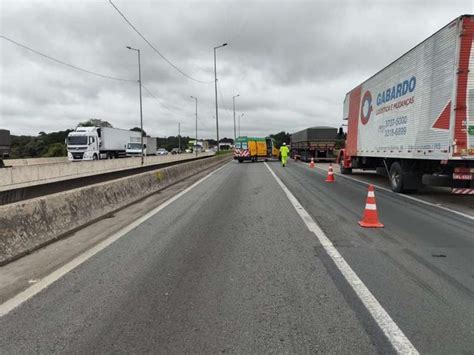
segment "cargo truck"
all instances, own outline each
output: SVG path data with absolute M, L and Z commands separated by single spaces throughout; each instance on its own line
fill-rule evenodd
M 127 143 L 126 151 L 126 155 L 131 157 L 136 156 L 141 156 L 142 152 L 141 137 L 131 137 L 130 143 Z M 143 152 L 144 156 L 156 155 L 157 149 L 157 137 L 143 137 Z
M 209 148 L 209 142 L 206 140 L 189 140 L 188 145 L 188 149 L 191 152 L 197 151 L 198 152 L 204 152 L 208 150 Z
M 474 160 L 474 15 L 463 15 L 453 21 L 346 94 L 343 111 L 347 126 L 346 148 L 341 150 L 338 160 L 343 174 L 349 174 L 354 169 L 377 170 L 388 175 L 392 191 L 399 192 L 418 190 L 423 184 L 452 187 L 452 193 L 473 194 Z
M 0 129 L 0 168 L 4 168 L 4 164 L 3 160 L 9 158 L 11 142 L 10 131 L 4 129 Z
M 73 161 L 108 159 L 112 159 L 126 156 L 126 145 L 134 139 L 140 139 L 141 132 L 133 131 L 122 129 L 103 127 L 77 127 L 75 130 L 69 133 L 66 142 L 68 154 L 68 160 Z
M 339 132 L 337 128 L 321 126 L 322 127 L 313 127 L 291 134 L 290 139 L 290 156 L 294 159 L 299 159 L 303 161 L 310 161 L 312 158 L 316 161 L 335 161 L 337 157 L 336 153 L 336 149 L 340 148 L 344 141 L 342 132 Z

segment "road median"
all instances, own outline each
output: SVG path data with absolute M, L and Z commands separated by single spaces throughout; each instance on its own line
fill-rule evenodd
M 186 178 L 205 170 L 216 168 L 232 158 L 224 155 L 180 164 L 132 176 L 33 199 L 7 205 L 0 207 L 0 265 L 3 265 L 54 241 L 69 235 L 76 230 L 105 217 L 109 214 Z

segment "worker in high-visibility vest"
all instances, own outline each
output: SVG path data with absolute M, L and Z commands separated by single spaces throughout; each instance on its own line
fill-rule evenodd
M 282 166 L 285 167 L 286 165 L 289 152 L 289 150 L 285 143 L 284 142 L 280 148 L 280 153 Z

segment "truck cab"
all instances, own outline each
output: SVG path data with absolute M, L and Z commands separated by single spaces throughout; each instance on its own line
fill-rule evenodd
M 100 133 L 100 129 L 96 127 L 79 127 L 74 131 L 69 133 L 68 137 L 66 138 L 66 142 L 68 154 L 68 159 L 71 161 L 94 160 L 98 160 L 100 157 L 99 147 L 101 143 Z
M 130 142 L 127 144 L 126 151 L 126 155 L 130 157 L 139 156 L 141 156 L 142 152 L 142 146 L 140 142 L 136 143 L 137 142 Z M 143 147 L 143 152 L 144 156 L 147 156 L 147 146 L 144 142 Z

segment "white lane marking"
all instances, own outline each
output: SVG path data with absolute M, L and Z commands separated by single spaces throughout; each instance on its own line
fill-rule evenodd
M 325 250 L 354 291 L 385 335 L 396 351 L 401 354 L 418 354 L 417 350 L 406 336 L 369 290 L 358 276 L 352 269 L 319 226 L 309 214 L 301 205 L 296 198 L 276 175 L 266 162 L 265 164 L 272 175 L 283 190 L 296 211 L 304 222 L 309 230 L 314 233 Z
M 213 175 L 228 165 L 230 163 L 226 163 L 225 165 L 213 171 L 182 191 L 132 223 L 72 260 L 23 291 L 0 305 L 0 317 L 4 316 L 20 305 L 34 296 L 44 289 L 102 250 L 106 248 L 116 241 L 165 208 Z
M 372 185 L 377 188 L 397 195 L 398 196 L 412 200 L 427 205 L 441 209 L 472 220 L 474 220 L 474 216 L 443 206 L 439 204 L 433 203 L 411 196 L 405 194 L 401 194 L 395 193 L 390 189 L 379 185 L 367 182 L 339 173 L 335 173 L 335 175 L 366 185 Z M 320 167 L 315 168 L 325 172 L 328 171 Z

